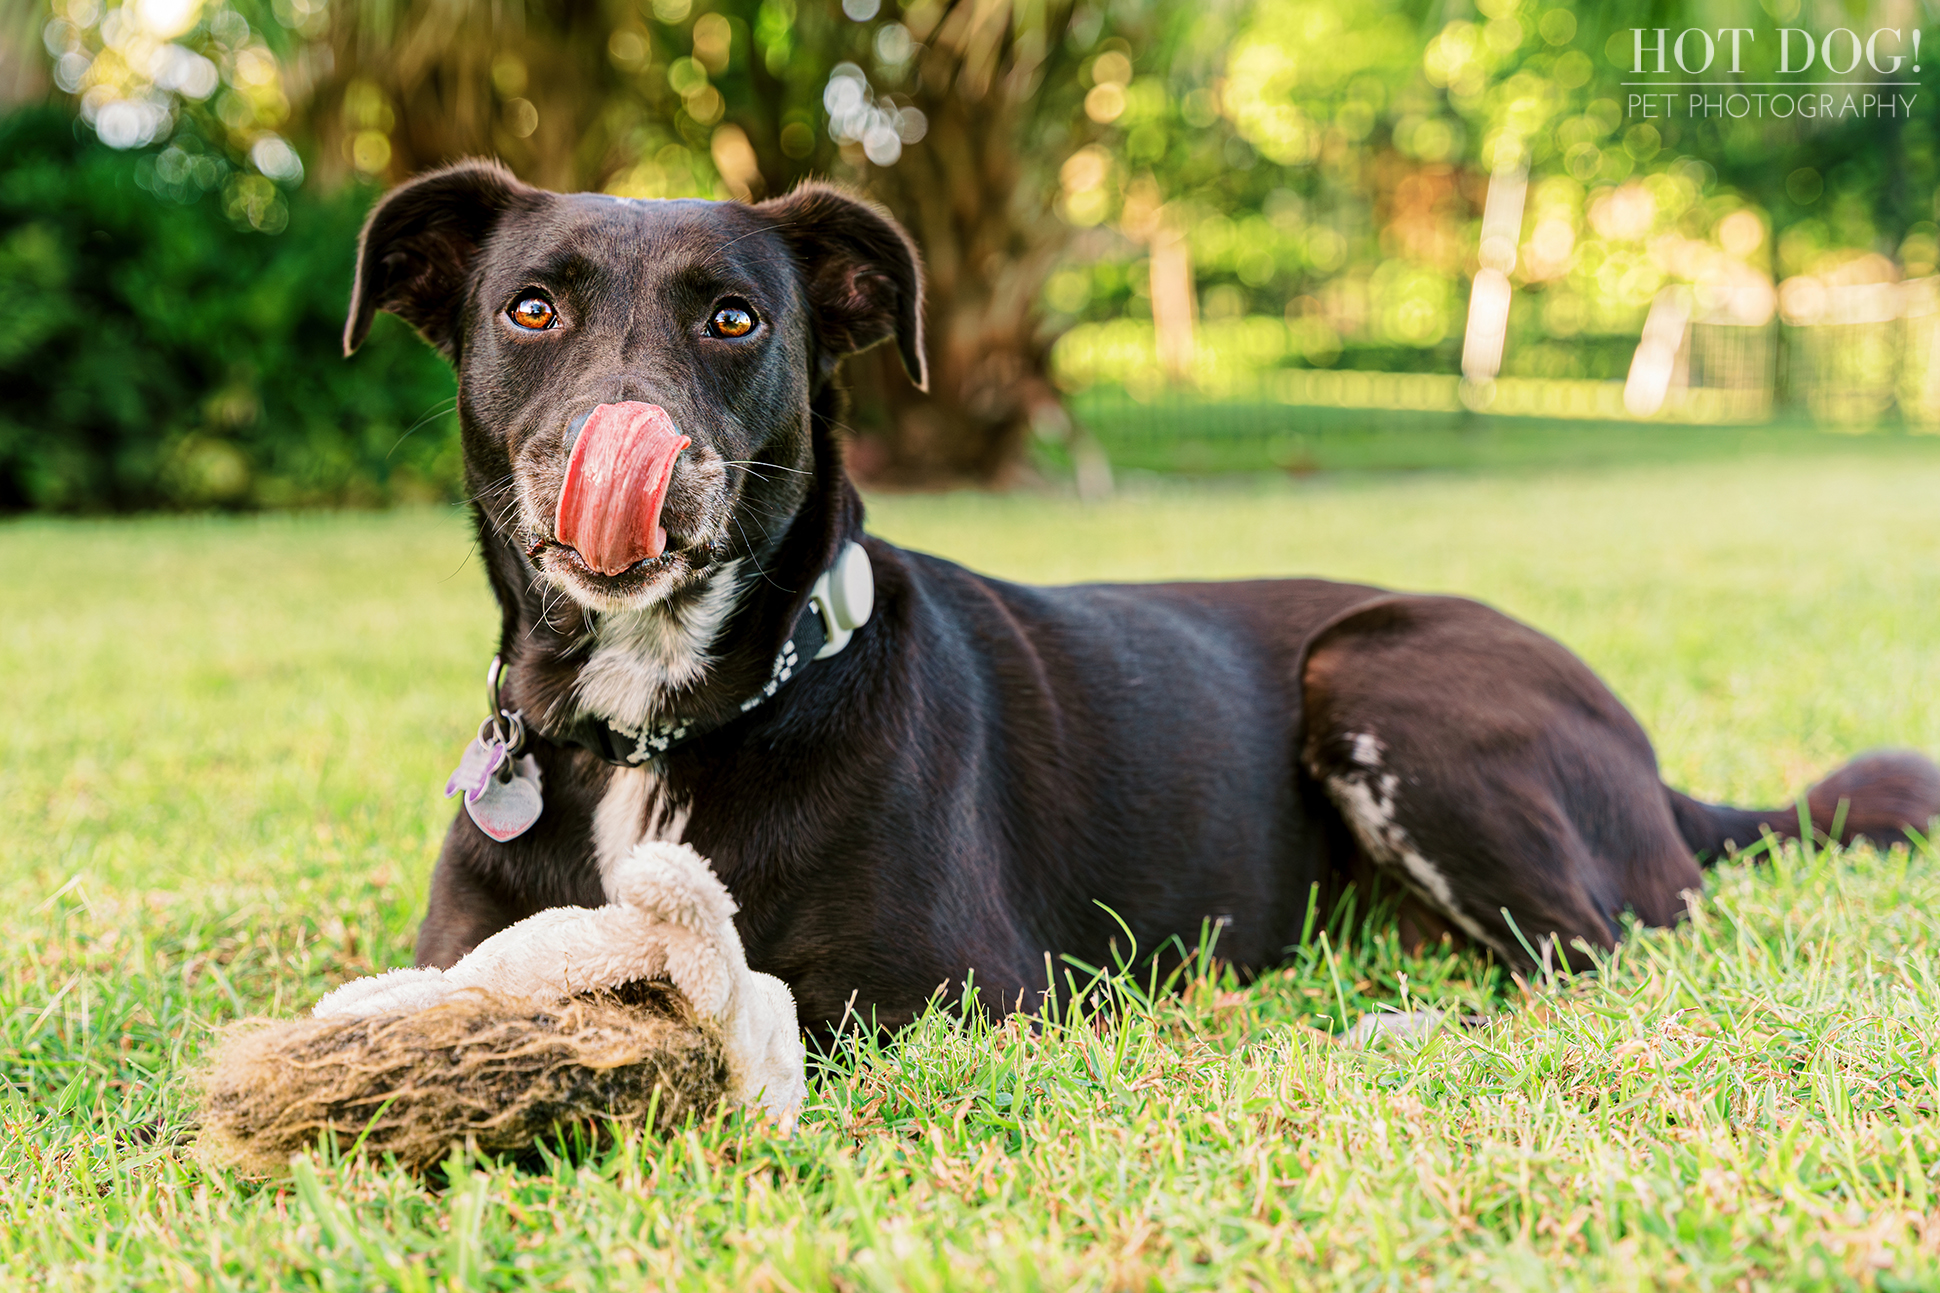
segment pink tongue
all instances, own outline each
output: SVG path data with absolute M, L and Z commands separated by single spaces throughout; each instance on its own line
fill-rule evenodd
M 667 536 L 659 521 L 675 457 L 692 442 L 676 432 L 670 418 L 659 406 L 637 402 L 598 406 L 587 420 L 571 453 L 556 519 L 556 539 L 576 550 L 588 566 L 605 575 L 617 575 L 643 559 L 659 557 L 665 550 Z

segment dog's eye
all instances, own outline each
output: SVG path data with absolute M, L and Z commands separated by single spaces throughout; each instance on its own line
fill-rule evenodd
M 717 309 L 710 321 L 708 331 L 714 337 L 731 339 L 743 337 L 752 332 L 757 323 L 750 307 L 738 303 L 724 305 Z
M 542 297 L 530 296 L 521 299 L 508 311 L 508 315 L 514 324 L 527 330 L 542 330 L 551 326 L 557 317 L 553 305 Z

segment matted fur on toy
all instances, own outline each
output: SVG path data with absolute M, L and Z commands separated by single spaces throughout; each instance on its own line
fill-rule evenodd
M 278 1172 L 329 1128 L 341 1143 L 422 1170 L 464 1143 L 488 1153 L 518 1153 L 549 1132 L 582 1127 L 599 1138 L 616 1126 L 648 1126 L 659 1132 L 725 1102 L 764 1110 L 790 1130 L 805 1094 L 804 1054 L 792 994 L 778 979 L 751 971 L 732 921 L 736 906 L 705 860 L 686 845 L 646 842 L 608 877 L 609 906 L 544 910 L 486 940 L 449 970 L 401 969 L 344 984 L 321 999 L 308 1020 L 244 1022 L 232 1028 L 202 1078 L 201 1154 L 211 1162 L 263 1174 Z

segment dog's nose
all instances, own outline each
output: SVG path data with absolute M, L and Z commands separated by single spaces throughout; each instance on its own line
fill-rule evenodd
M 570 454 L 586 424 L 595 410 L 590 408 L 576 416 L 569 422 L 563 441 L 562 447 Z

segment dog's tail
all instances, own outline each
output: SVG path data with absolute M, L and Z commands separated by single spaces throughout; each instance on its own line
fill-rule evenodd
M 1925 837 L 1935 817 L 1940 816 L 1940 768 L 1924 755 L 1910 750 L 1881 750 L 1860 755 L 1806 790 L 1805 799 L 1813 834 L 1847 843 L 1863 838 L 1882 848 L 1910 841 L 1909 830 Z M 1797 839 L 1801 832 L 1801 816 L 1796 805 L 1773 809 L 1746 809 L 1704 803 L 1667 787 L 1666 792 L 1680 833 L 1703 865 L 1710 865 L 1727 852 L 1756 844 L 1768 830 L 1781 839 Z

